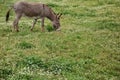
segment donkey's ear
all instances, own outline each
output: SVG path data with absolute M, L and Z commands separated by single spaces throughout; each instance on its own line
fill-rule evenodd
M 61 13 L 57 15 L 57 16 L 59 20 L 62 15 L 62 13 Z

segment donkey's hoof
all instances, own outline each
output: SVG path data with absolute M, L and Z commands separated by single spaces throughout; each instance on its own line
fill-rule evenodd
M 19 32 L 19 30 L 16 30 L 16 32 Z
M 33 31 L 33 29 L 30 29 L 30 31 Z
M 59 29 L 55 30 L 57 31 L 61 31 L 60 27 Z
M 45 32 L 45 30 L 43 29 L 40 31 Z

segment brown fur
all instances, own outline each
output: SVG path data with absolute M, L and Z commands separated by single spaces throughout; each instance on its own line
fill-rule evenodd
M 44 19 L 45 17 L 49 19 L 52 23 L 54 28 L 56 29 L 54 30 L 59 30 L 60 26 L 60 21 L 59 21 L 61 14 L 57 15 L 55 14 L 53 10 L 46 5 L 45 4 L 37 3 L 31 3 L 25 2 L 21 1 L 23 2 L 18 2 L 14 4 L 12 8 L 8 10 L 8 12 L 6 14 L 6 23 L 8 21 L 9 17 L 9 16 L 11 9 L 14 9 L 16 16 L 14 21 L 13 24 L 14 30 L 15 28 L 17 32 L 18 30 L 18 25 L 19 21 L 22 16 L 33 17 L 35 18 L 33 24 L 33 26 L 31 28 L 32 31 L 38 19 L 42 19 L 41 20 L 42 31 L 44 31 Z

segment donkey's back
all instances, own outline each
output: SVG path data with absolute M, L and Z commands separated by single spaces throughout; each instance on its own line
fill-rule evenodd
M 34 3 L 22 2 L 19 2 L 15 3 L 13 7 L 15 11 L 15 13 L 18 13 L 22 15 L 29 16 L 27 17 L 41 16 L 41 17 L 45 15 L 43 13 L 44 9 L 43 11 L 44 7 L 44 4 L 38 3 Z

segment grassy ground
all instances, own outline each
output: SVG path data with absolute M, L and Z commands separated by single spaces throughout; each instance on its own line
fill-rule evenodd
M 20 32 L 11 32 L 12 27 L 12 23 L 14 19 L 14 12 L 11 12 L 10 21 L 6 25 L 5 20 L 5 15 L 10 5 L 18 0 L 6 0 L 3 4 L 2 0 L 0 2 L 0 80 L 119 80 L 120 78 L 120 0 L 35 0 L 33 1 L 40 2 L 47 4 L 56 12 L 64 13 L 61 19 L 61 31 L 59 32 L 52 31 L 51 24 L 47 18 L 45 21 L 45 32 L 41 32 L 40 25 L 40 20 L 36 25 L 32 33 L 30 30 L 30 26 L 32 25 L 32 19 L 26 18 L 22 18 L 19 24 Z M 33 0 L 27 0 L 32 2 Z

